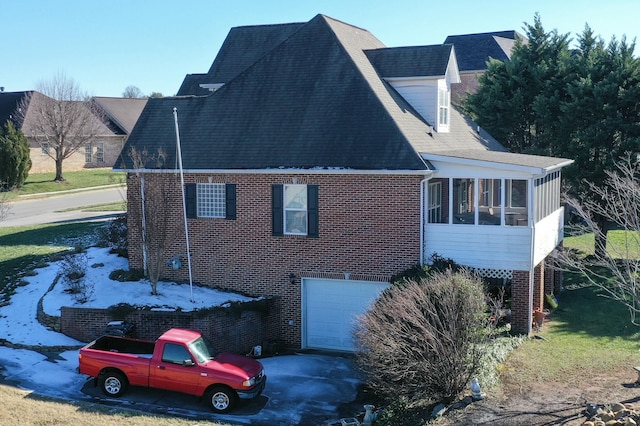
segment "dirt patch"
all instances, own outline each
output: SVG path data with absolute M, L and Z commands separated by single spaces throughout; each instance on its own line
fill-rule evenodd
M 434 423 L 439 426 L 470 425 L 515 426 L 526 425 L 534 426 L 551 425 L 581 425 L 586 419 L 584 412 L 587 403 L 602 404 L 611 404 L 619 402 L 640 410 L 640 388 L 634 384 L 638 376 L 632 367 L 621 368 L 606 376 L 589 375 L 585 370 L 585 380 L 580 383 L 547 382 L 521 383 L 506 375 L 502 377 L 500 389 L 488 393 L 485 399 L 467 406 L 464 410 L 451 412 Z

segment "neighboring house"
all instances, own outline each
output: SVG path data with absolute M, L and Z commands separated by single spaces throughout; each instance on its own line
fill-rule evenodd
M 452 102 L 457 104 L 466 97 L 467 93 L 475 93 L 479 84 L 479 78 L 487 69 L 487 64 L 490 59 L 505 61 L 510 59 L 513 48 L 518 40 L 524 43 L 528 42 L 527 38 L 516 31 L 510 30 L 506 31 L 448 36 L 444 43 L 454 45 L 460 74 L 460 82 L 452 85 Z
M 65 171 L 74 171 L 89 168 L 112 167 L 121 151 L 127 138 L 144 107 L 147 99 L 136 99 L 96 97 L 91 99 L 97 107 L 98 114 L 95 118 L 95 126 L 98 130 L 96 137 L 69 157 L 64 160 L 63 167 Z M 34 122 L 35 116 L 33 105 L 43 100 L 47 96 L 37 91 L 24 91 L 22 92 L 0 92 L 0 122 L 4 123 L 8 120 L 12 120 L 23 132 L 29 141 L 32 164 L 30 172 L 34 173 L 49 172 L 55 172 L 55 161 L 46 153 L 53 148 L 39 140 Z M 24 114 L 18 110 L 26 105 L 27 110 Z
M 532 309 L 543 305 L 543 293 L 553 291 L 555 276 L 546 263 L 563 240 L 563 209 L 560 205 L 561 169 L 572 160 L 509 153 L 496 141 L 450 103 L 451 85 L 461 81 L 453 45 L 387 48 L 366 30 L 320 15 L 305 23 L 232 28 L 208 74 L 186 76 L 178 97 L 149 100 L 114 169 L 128 172 L 129 267 L 142 269 L 145 264 L 141 230 L 148 218 L 141 207 L 156 193 L 149 188 L 162 186 L 171 237 L 164 248 L 167 260 L 181 258 L 186 265 L 186 243 L 177 153 L 181 153 L 192 268 L 173 269 L 169 261 L 162 274 L 164 278 L 188 281 L 190 273 L 195 283 L 261 296 L 277 296 L 282 320 L 276 334 L 292 347 L 354 350 L 351 332 L 356 318 L 389 283 L 390 278 L 437 253 L 471 267 L 485 276 L 512 280 L 512 328 L 525 334 L 531 331 Z M 149 154 L 142 164 L 131 159 L 132 150 Z M 178 152 L 173 109 L 177 110 L 181 148 Z M 162 153 L 163 165 L 154 153 Z

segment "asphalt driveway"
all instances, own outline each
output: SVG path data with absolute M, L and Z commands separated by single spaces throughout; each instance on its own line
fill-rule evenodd
M 316 354 L 292 354 L 261 359 L 268 377 L 264 393 L 258 398 L 251 401 L 242 401 L 233 412 L 222 415 L 211 412 L 208 406 L 198 398 L 183 394 L 152 389 L 133 387 L 129 388 L 126 394 L 117 399 L 105 397 L 98 387 L 93 387 L 93 381 L 87 382 L 82 388 L 82 393 L 95 402 L 161 414 L 176 415 L 189 418 L 227 423 L 235 425 L 310 425 L 319 426 L 339 423 L 340 417 L 337 409 L 343 404 L 356 400 L 360 380 L 350 357 Z

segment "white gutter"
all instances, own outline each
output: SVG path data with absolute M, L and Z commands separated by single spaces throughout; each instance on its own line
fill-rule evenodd
M 352 175 L 419 175 L 423 176 L 426 174 L 431 175 L 433 171 L 427 169 L 419 170 L 371 170 L 332 168 L 269 168 L 267 169 L 185 169 L 184 172 L 194 174 L 282 174 L 301 175 L 315 174 L 338 175 L 347 174 Z M 140 173 L 175 173 L 174 169 L 121 169 L 113 168 L 112 171 L 117 172 Z

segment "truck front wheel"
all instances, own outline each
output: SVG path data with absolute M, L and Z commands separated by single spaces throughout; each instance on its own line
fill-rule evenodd
M 125 393 L 127 386 L 126 378 L 121 373 L 117 372 L 107 371 L 108 372 L 101 373 L 99 377 L 99 383 L 103 393 L 107 396 L 118 397 Z
M 224 413 L 228 412 L 232 410 L 236 402 L 236 396 L 234 391 L 226 387 L 220 386 L 216 386 L 210 390 L 207 394 L 207 399 L 212 410 L 219 413 Z

